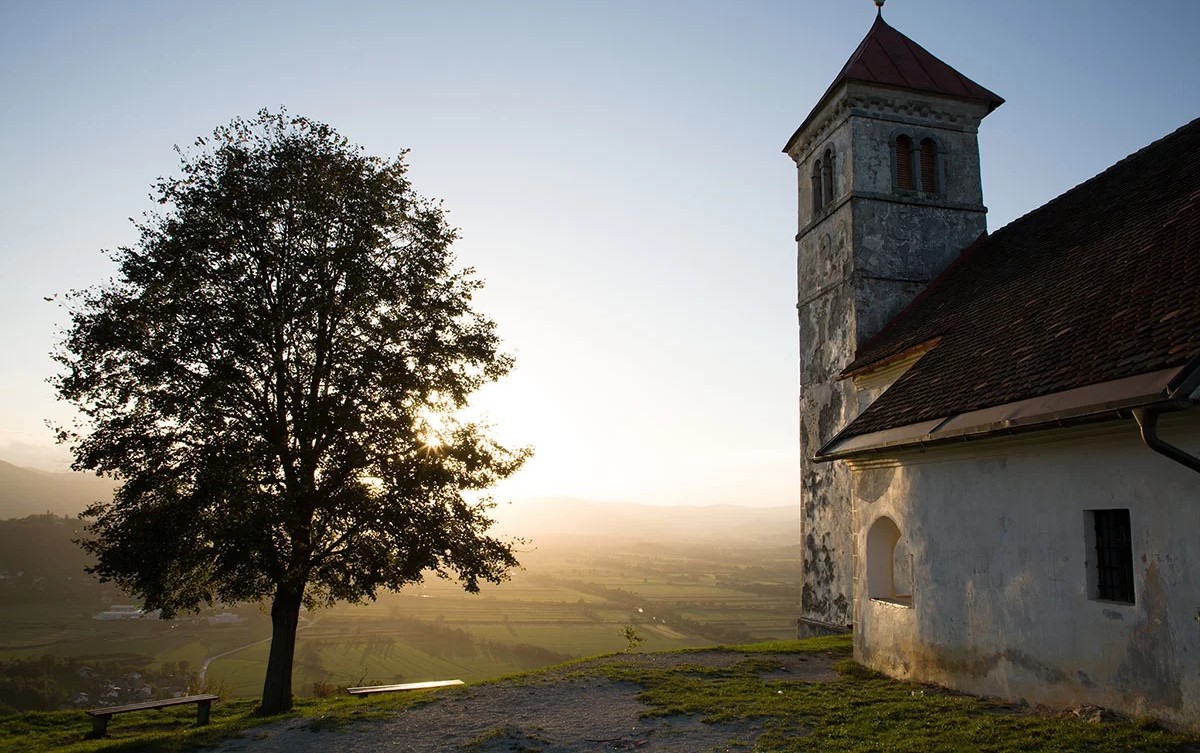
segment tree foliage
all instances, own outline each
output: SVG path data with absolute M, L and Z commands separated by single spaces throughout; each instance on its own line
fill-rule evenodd
M 112 254 L 120 272 L 115 281 L 70 295 L 71 322 L 55 355 L 63 368 L 54 385 L 84 416 L 80 426 L 60 432 L 75 452 L 75 467 L 112 475 L 121 483 L 111 504 L 96 505 L 84 547 L 99 558 L 95 570 L 169 616 L 207 603 L 273 599 L 272 617 L 310 605 L 373 598 L 379 588 L 398 589 L 431 570 L 477 591 L 480 581 L 499 581 L 515 563 L 510 544 L 488 535 L 488 504 L 466 497 L 515 472 L 529 452 L 501 447 L 478 425 L 453 418 L 474 390 L 509 371 L 512 358 L 502 353 L 493 322 L 472 308 L 472 295 L 481 285 L 470 269 L 457 269 L 450 248 L 456 236 L 439 204 L 418 197 L 409 182 L 403 153 L 391 161 L 367 155 L 325 124 L 264 110 L 254 120 L 237 119 L 180 153 L 180 175 L 158 180 L 153 193 L 162 208 L 138 223 L 139 241 Z

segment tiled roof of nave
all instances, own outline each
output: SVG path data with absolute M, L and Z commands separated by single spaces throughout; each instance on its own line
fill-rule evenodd
M 843 432 L 843 436 L 859 435 L 1176 366 L 1200 355 L 1200 118 L 973 245 L 875 337 L 863 344 L 846 373 L 858 370 L 937 337 L 942 339 Z

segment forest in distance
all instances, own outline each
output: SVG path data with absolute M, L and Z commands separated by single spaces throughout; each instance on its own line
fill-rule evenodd
M 431 577 L 422 584 L 362 605 L 344 604 L 303 613 L 297 644 L 295 686 L 299 693 L 321 695 L 349 685 L 444 679 L 479 680 L 629 647 L 623 629 L 631 625 L 642 640 L 638 650 L 654 650 L 794 637 L 799 594 L 798 516 L 794 509 L 734 506 L 668 507 L 545 499 L 498 507 L 499 533 L 522 538 L 519 568 L 505 584 L 485 586 L 479 595 L 465 594 L 457 584 Z M 140 613 L 133 599 L 81 572 L 89 559 L 72 541 L 82 533 L 78 518 L 44 514 L 0 521 L 0 712 L 110 704 L 206 689 L 230 696 L 254 695 L 259 689 L 269 647 L 270 619 L 260 604 L 220 607 L 166 621 Z

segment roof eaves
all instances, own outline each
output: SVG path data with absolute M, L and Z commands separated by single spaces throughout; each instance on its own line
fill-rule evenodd
M 857 435 L 853 433 L 854 422 L 818 450 L 813 459 L 819 462 L 865 457 L 898 450 L 933 446 L 1115 419 L 1133 409 L 1152 405 L 1178 409 L 1189 407 L 1194 403 L 1177 396 L 1170 385 L 1189 369 L 1174 367 L 1145 374 L 1119 379 L 908 425 Z
M 863 38 L 805 119 L 788 140 L 782 151 L 788 153 L 801 134 L 815 118 L 818 112 L 822 110 L 826 104 L 832 97 L 836 89 L 847 80 L 847 75 L 850 68 L 866 47 L 873 37 L 873 33 L 878 25 L 883 22 L 881 17 L 878 17 L 868 32 Z

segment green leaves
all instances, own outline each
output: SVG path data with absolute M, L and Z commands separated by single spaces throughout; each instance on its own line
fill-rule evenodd
M 371 598 L 378 588 L 399 588 L 429 570 L 461 578 L 467 589 L 502 578 L 515 563 L 509 544 L 487 536 L 487 507 L 466 502 L 462 492 L 485 488 L 516 471 L 530 452 L 498 446 L 480 426 L 450 422 L 435 452 L 421 430 L 430 411 L 441 414 L 463 406 L 473 391 L 511 369 L 491 321 L 473 309 L 471 297 L 481 284 L 471 271 L 457 268 L 450 248 L 456 236 L 439 205 L 419 197 L 409 184 L 403 153 L 391 161 L 369 156 L 325 124 L 265 110 L 252 120 L 237 119 L 180 153 L 179 175 L 158 180 L 153 192 L 162 209 L 141 222 L 138 245 L 114 251 L 120 276 L 109 284 L 69 295 L 72 322 L 55 356 L 63 369 L 54 386 L 86 416 L 80 433 L 65 432 L 75 451 L 76 467 L 110 473 L 123 483 L 112 504 L 98 507 L 84 547 L 98 556 L 97 571 L 169 614 L 211 602 L 266 598 L 286 584 L 306 586 L 310 602 Z

